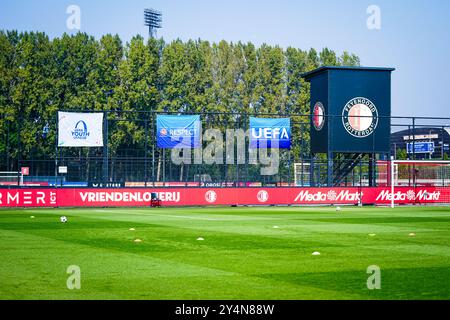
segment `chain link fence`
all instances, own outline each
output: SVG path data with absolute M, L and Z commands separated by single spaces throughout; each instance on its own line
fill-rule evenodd
M 402 155 L 407 159 L 448 159 L 450 137 L 446 118 L 394 117 L 390 118 L 391 128 L 390 154 L 334 154 L 331 162 L 324 154 L 311 154 L 310 143 L 310 133 L 311 115 L 222 113 L 200 113 L 203 131 L 210 129 L 217 129 L 222 133 L 223 141 L 224 159 L 223 163 L 194 163 L 193 154 L 191 163 L 174 164 L 172 150 L 158 148 L 156 141 L 156 116 L 162 114 L 178 114 L 151 111 L 129 112 L 111 110 L 103 112 L 107 120 L 104 130 L 108 141 L 103 148 L 56 148 L 57 119 L 52 123 L 47 123 L 43 130 L 39 130 L 34 144 L 26 145 L 23 140 L 26 133 L 20 132 L 20 125 L 8 122 L 5 115 L 1 127 L 1 149 L 0 185 L 36 185 L 126 187 L 157 186 L 206 186 L 210 187 L 241 186 L 264 186 L 268 187 L 287 186 L 330 186 L 330 181 L 333 186 L 367 186 L 382 185 L 386 183 L 384 163 L 391 155 L 400 159 Z M 234 163 L 226 163 L 231 152 L 227 149 L 227 137 L 226 130 L 238 130 L 249 131 L 249 117 L 273 118 L 288 117 L 291 121 L 291 149 L 279 149 L 279 160 L 277 173 L 270 175 L 261 174 L 264 164 L 252 163 L 247 136 L 244 155 L 235 149 L 231 151 Z M 408 153 L 407 143 L 418 143 L 424 141 L 434 142 L 433 153 L 424 154 L 415 149 Z M 29 168 L 25 175 L 20 174 L 22 168 Z M 202 149 L 208 145 L 209 141 L 203 141 Z M 236 159 L 240 157 L 245 160 L 239 164 Z M 330 172 L 334 177 L 329 179 Z

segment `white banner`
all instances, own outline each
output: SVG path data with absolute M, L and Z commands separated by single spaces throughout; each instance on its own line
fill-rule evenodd
M 103 147 L 103 113 L 82 113 L 62 112 L 58 112 L 58 147 Z

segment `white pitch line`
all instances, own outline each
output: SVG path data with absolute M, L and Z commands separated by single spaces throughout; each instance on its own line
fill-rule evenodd
M 188 216 L 168 215 L 159 214 L 149 213 L 135 213 L 121 212 L 119 213 L 130 215 L 149 216 L 158 216 L 168 218 L 166 217 L 172 218 L 177 218 L 190 219 L 197 220 L 216 221 L 231 221 L 229 220 L 218 219 L 208 218 L 203 218 Z M 112 213 L 117 213 L 118 211 L 97 210 L 96 210 L 94 211 L 99 212 L 105 213 L 103 212 Z
M 170 215 L 154 214 L 148 213 L 150 214 L 140 214 L 143 215 L 147 215 L 165 217 L 169 217 L 187 219 L 199 220 L 214 221 L 231 221 L 229 220 L 220 219 L 208 218 L 202 218 L 187 216 Z
M 180 215 L 161 214 L 151 213 L 133 213 L 122 211 L 114 210 L 100 209 L 96 209 L 95 212 L 104 213 L 117 213 L 129 215 L 148 216 L 156 216 L 163 217 L 167 218 L 168 217 L 184 219 L 198 220 L 209 221 L 273 221 L 286 220 L 286 217 L 281 218 L 279 217 L 254 217 L 242 215 L 236 219 L 236 216 L 230 216 L 230 218 L 225 218 L 221 219 L 215 218 L 202 218 L 190 216 Z

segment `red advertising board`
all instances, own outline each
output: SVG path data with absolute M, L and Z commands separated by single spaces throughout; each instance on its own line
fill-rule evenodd
M 17 188 L 5 189 L 1 188 L 0 191 L 0 207 L 53 207 L 57 206 L 57 190 L 50 188 L 22 188 Z
M 315 205 L 338 204 L 357 204 L 360 197 L 363 204 L 389 204 L 393 196 L 396 204 L 431 203 L 450 203 L 450 188 L 424 187 L 417 188 L 409 187 L 397 187 L 392 196 L 390 188 L 381 187 L 365 188 L 351 188 L 110 188 L 106 189 L 90 188 L 0 188 L 0 207 L 94 207 L 149 206 L 152 192 L 156 192 L 161 200 L 163 206 L 196 206 L 219 205 Z

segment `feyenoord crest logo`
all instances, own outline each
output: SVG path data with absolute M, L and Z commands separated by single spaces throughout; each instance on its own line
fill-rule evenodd
M 205 200 L 210 203 L 214 203 L 216 201 L 217 197 L 217 196 L 216 192 L 212 190 L 208 190 L 205 194 Z
M 322 103 L 321 102 L 317 102 L 314 107 L 313 110 L 313 125 L 316 130 L 319 131 L 323 128 L 324 122 L 324 115 L 325 111 Z
M 355 137 L 359 138 L 363 138 L 368 136 L 372 134 L 376 128 L 378 123 L 378 112 L 376 107 L 369 99 L 362 97 L 357 97 L 350 100 L 345 106 L 343 110 L 342 117 L 343 124 L 348 133 Z
M 258 192 L 257 197 L 258 201 L 263 203 L 268 201 L 269 197 L 269 195 L 267 191 L 266 190 L 262 190 Z

